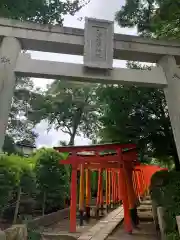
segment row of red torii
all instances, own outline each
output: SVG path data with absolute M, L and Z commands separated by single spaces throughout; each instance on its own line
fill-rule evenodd
M 56 147 L 55 149 L 60 152 L 68 152 L 70 156 L 65 160 L 60 160 L 60 164 L 68 164 L 72 166 L 71 179 L 71 185 L 70 192 L 71 190 L 70 217 L 70 232 L 76 232 L 77 202 L 77 172 L 79 171 L 80 175 L 79 184 L 79 211 L 80 225 L 82 225 L 84 212 L 86 213 L 86 219 L 90 219 L 91 186 L 91 171 L 98 171 L 98 182 L 96 204 L 96 209 L 102 209 L 106 204 L 107 211 L 112 205 L 123 204 L 124 214 L 124 225 L 125 229 L 128 233 L 132 233 L 133 224 L 138 224 L 136 209 L 140 199 L 145 196 L 148 192 L 152 175 L 157 171 L 162 170 L 158 166 L 152 165 L 142 165 L 138 160 L 137 148 L 135 144 L 119 144 L 114 144 L 95 145 L 87 146 L 78 146 Z M 103 187 L 103 177 L 105 174 L 105 189 Z M 131 213 L 135 212 L 135 219 L 132 219 L 134 214 Z M 103 194 L 105 190 L 105 202 Z M 85 202 L 83 201 L 85 196 Z

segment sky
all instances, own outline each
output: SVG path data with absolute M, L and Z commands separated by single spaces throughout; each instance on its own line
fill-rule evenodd
M 91 17 L 99 19 L 104 19 L 114 21 L 114 17 L 116 12 L 121 8 L 125 1 L 123 0 L 91 0 L 89 4 L 88 4 L 82 9 L 74 16 L 65 16 L 64 22 L 64 26 L 71 27 L 80 28 L 84 28 L 84 17 Z M 36 144 L 38 148 L 44 146 L 48 147 L 57 146 L 59 141 L 62 140 L 69 141 L 69 136 L 60 131 L 55 131 L 57 130 L 51 129 L 48 133 L 47 130 L 48 124 L 44 121 L 37 125 L 35 131 L 40 135 L 37 139 Z M 64 62 L 83 63 L 83 57 L 81 56 L 70 55 L 38 52 L 30 52 L 32 58 L 36 59 L 53 61 Z M 120 28 L 115 22 L 114 29 L 115 33 L 118 33 L 132 35 L 137 35 L 136 28 L 128 29 Z M 46 85 L 51 83 L 54 80 L 44 79 L 37 79 L 33 78 L 34 84 L 42 89 L 46 89 Z M 75 145 L 83 145 L 90 144 L 90 140 L 83 137 L 76 137 L 75 141 Z M 115 67 L 126 67 L 126 61 L 114 60 L 112 65 Z

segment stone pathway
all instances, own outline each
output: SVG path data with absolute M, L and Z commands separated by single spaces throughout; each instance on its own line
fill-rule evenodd
M 107 238 L 109 234 L 110 233 L 115 229 L 118 224 L 122 221 L 124 217 L 123 208 L 121 205 L 120 207 L 119 207 L 110 213 L 91 228 L 85 233 L 81 235 L 78 239 L 79 240 L 103 240 Z
M 141 205 L 138 209 L 138 214 L 140 218 L 140 224 L 139 229 L 133 230 L 133 234 L 129 235 L 124 230 L 123 224 L 120 224 L 123 220 L 124 215 L 122 206 L 121 206 L 114 210 L 97 222 L 95 219 L 91 219 L 89 226 L 87 223 L 82 227 L 77 227 L 77 232 L 72 234 L 68 233 L 69 225 L 69 220 L 67 219 L 53 226 L 54 227 L 44 229 L 44 236 L 47 237 L 43 239 L 59 239 L 60 235 L 62 240 L 66 239 L 70 240 L 74 239 L 83 240 L 122 240 L 157 240 L 156 230 L 153 222 L 152 213 L 151 200 L 146 200 L 141 203 Z M 50 237 L 51 234 L 53 234 L 55 238 Z
M 141 223 L 140 224 L 140 228 L 139 230 L 135 230 L 134 229 L 133 234 L 129 235 L 130 234 L 125 233 L 123 226 L 120 226 L 112 235 L 107 238 L 107 240 L 141 240 L 157 240 L 157 237 L 153 222 L 145 222 Z
M 69 233 L 69 219 L 64 219 L 64 220 L 58 223 L 53 225 L 54 226 L 47 227 L 43 229 L 44 236 L 49 237 L 47 236 L 58 235 L 56 236 L 62 235 L 66 235 L 75 237 L 76 239 L 80 237 L 81 235 L 82 234 L 86 232 L 91 228 L 97 223 L 97 220 L 95 219 L 91 219 L 88 225 L 84 220 L 84 226 L 79 226 L 77 223 L 77 229 L 76 233 Z
M 149 200 L 144 200 L 138 209 L 138 215 L 140 218 L 140 222 L 139 229 L 133 230 L 133 234 L 129 235 L 130 234 L 125 233 L 124 229 L 123 224 L 118 227 L 117 227 L 116 231 L 111 234 L 107 239 L 108 240 L 151 240 L 156 240 L 158 239 L 157 236 L 153 220 L 152 213 L 151 201 Z

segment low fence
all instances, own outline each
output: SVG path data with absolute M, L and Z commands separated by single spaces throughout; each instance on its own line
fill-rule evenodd
M 34 219 L 27 222 L 27 226 L 30 228 L 36 229 L 37 228 L 42 226 L 44 227 L 52 225 L 69 217 L 70 208 L 64 208 L 66 209 L 59 210 L 59 211 L 48 214 Z
M 53 213 L 42 216 L 29 221 L 25 224 L 14 225 L 7 229 L 3 231 L 0 231 L 0 240 L 27 240 L 27 228 L 34 229 L 34 230 L 40 227 L 44 227 L 49 226 L 65 219 L 69 217 L 70 208 L 66 208 Z

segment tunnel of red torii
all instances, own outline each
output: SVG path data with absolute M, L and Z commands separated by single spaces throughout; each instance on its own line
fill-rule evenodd
M 93 170 L 98 172 L 96 207 L 96 214 L 98 215 L 100 210 L 104 209 L 105 204 L 107 211 L 119 204 L 123 204 L 124 214 L 124 223 L 125 231 L 132 233 L 132 221 L 130 213 L 130 209 L 135 209 L 140 201 L 148 192 L 152 175 L 157 171 L 162 170 L 159 166 L 151 165 L 142 165 L 138 160 L 138 152 L 135 144 L 119 144 L 105 144 L 101 145 L 79 146 L 55 147 L 56 151 L 69 153 L 67 160 L 60 160 L 60 164 L 67 164 L 72 166 L 70 194 L 71 195 L 70 212 L 70 232 L 76 232 L 77 205 L 79 205 L 79 211 L 80 225 L 83 225 L 83 219 L 84 211 L 86 214 L 87 221 L 90 217 L 91 189 L 91 174 Z M 77 186 L 77 172 L 79 172 L 79 189 Z M 105 176 L 105 188 L 103 185 L 103 173 Z M 79 204 L 77 204 L 77 193 L 79 191 Z

